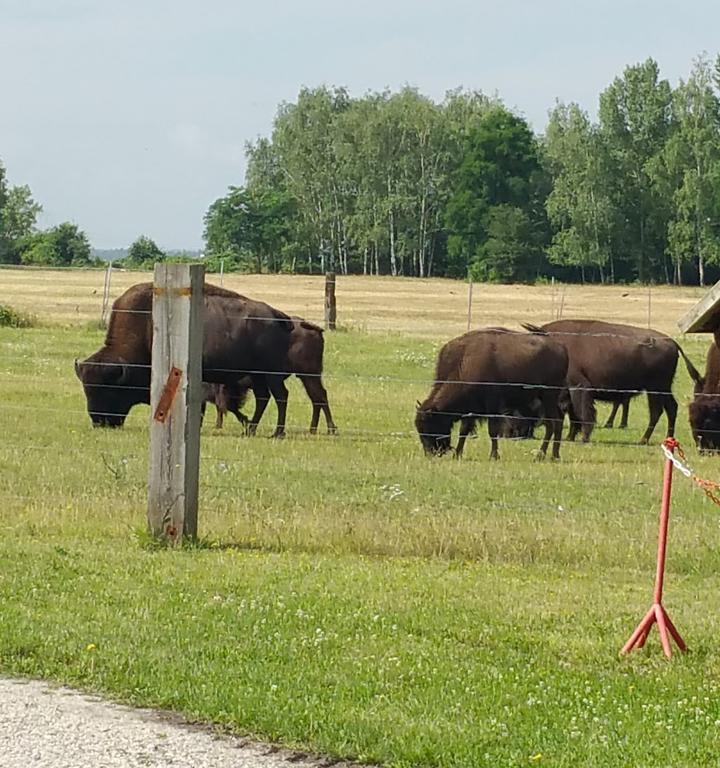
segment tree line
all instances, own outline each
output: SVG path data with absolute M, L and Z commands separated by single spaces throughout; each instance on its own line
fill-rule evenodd
M 554 105 L 544 134 L 535 135 L 525 119 L 499 101 L 476 91 L 454 90 L 439 104 L 410 87 L 352 98 L 344 88 L 302 88 L 296 101 L 279 106 L 271 134 L 248 145 L 246 182 L 212 203 L 205 217 L 206 256 L 214 263 L 223 258 L 226 269 L 308 273 L 330 270 L 346 273 L 457 277 L 510 282 L 557 278 L 572 281 L 694 283 L 720 278 L 720 63 L 702 55 L 696 59 L 687 78 L 672 88 L 653 59 L 628 67 L 600 94 L 596 120 L 575 103 Z

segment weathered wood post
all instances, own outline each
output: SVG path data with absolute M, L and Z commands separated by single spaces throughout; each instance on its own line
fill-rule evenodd
M 468 298 L 467 321 L 467 331 L 471 331 L 472 317 L 473 291 L 473 281 L 471 277 L 468 286 Z
M 148 513 L 149 527 L 151 534 L 177 546 L 184 538 L 197 538 L 198 482 L 199 472 L 200 413 L 204 303 L 203 299 L 204 265 L 156 264 L 154 274 L 153 305 L 153 328 Z
M 335 330 L 337 313 L 336 304 L 336 295 L 335 291 L 336 283 L 336 277 L 334 272 L 327 272 L 325 282 L 325 328 L 329 330 Z
M 101 314 L 100 325 L 103 328 L 107 327 L 107 318 L 109 303 L 110 292 L 112 273 L 112 261 L 108 261 L 104 279 L 103 298 Z

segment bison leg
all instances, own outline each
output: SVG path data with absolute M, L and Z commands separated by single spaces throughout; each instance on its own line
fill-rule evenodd
M 245 414 L 236 407 L 230 407 L 228 410 L 234 414 L 237 419 L 243 427 L 247 428 L 249 421 Z
M 221 404 L 216 402 L 216 412 L 217 410 L 215 429 L 222 429 L 223 425 L 225 410 Z
M 265 377 L 253 377 L 252 387 L 255 399 L 255 410 L 247 427 L 247 431 L 249 435 L 255 435 L 258 426 L 270 399 L 270 392 Z
M 330 434 L 335 434 L 337 430 L 336 426 L 333 421 L 330 409 L 326 390 L 322 383 L 320 376 L 310 376 L 298 375 L 312 404 L 312 415 L 309 433 L 316 434 L 321 412 L 324 413 L 328 432 Z
M 630 402 L 630 398 L 628 398 L 623 401 L 622 406 L 622 412 L 621 421 L 619 427 L 621 429 L 626 429 L 628 425 L 629 407 Z
M 582 438 L 583 442 L 588 442 L 594 427 L 596 415 L 593 393 L 589 388 L 589 382 L 583 382 L 571 389 L 570 395 L 572 408 L 570 413 L 574 413 L 574 420 L 571 414 L 571 424 L 568 439 L 574 440 L 578 432 L 582 432 Z
M 491 442 L 491 447 L 490 458 L 495 460 L 499 459 L 498 446 L 498 439 L 502 426 L 502 418 L 497 416 L 490 416 L 488 419 L 488 431 Z
M 206 403 L 204 400 L 201 404 L 200 427 L 201 426 L 202 427 L 206 410 Z
M 570 406 L 568 411 L 570 426 L 567 439 L 570 441 L 574 441 L 577 435 L 582 430 L 583 398 L 584 389 L 580 388 L 572 388 L 570 391 Z
M 609 429 L 613 428 L 614 424 L 614 420 L 619 409 L 621 404 L 618 400 L 612 403 L 612 409 L 607 421 L 606 422 L 603 428 Z
M 664 398 L 664 407 L 668 422 L 667 436 L 672 437 L 674 435 L 678 406 L 677 401 L 671 393 L 668 393 Z
M 462 457 L 467 436 L 474 430 L 476 421 L 473 417 L 466 417 L 461 420 L 458 442 L 455 452 L 455 458 L 459 459 Z
M 282 438 L 285 434 L 286 417 L 288 396 L 288 390 L 284 383 L 284 375 L 275 374 L 267 376 L 267 384 L 276 403 L 278 414 L 278 418 L 276 428 L 273 434 L 273 438 Z
M 246 376 L 237 382 L 224 386 L 224 397 L 222 403 L 224 411 L 223 416 L 229 412 L 233 414 L 243 427 L 247 428 L 249 421 L 241 409 L 244 404 L 248 390 L 252 387 L 252 380 L 250 376 Z
M 540 450 L 540 457 L 544 458 L 547 452 L 547 449 L 551 436 L 553 440 L 552 459 L 557 461 L 560 457 L 560 443 L 562 438 L 563 422 L 564 418 L 559 402 L 558 394 L 552 390 L 546 390 L 543 400 L 544 421 L 546 430 Z
M 664 409 L 668 420 L 667 435 L 673 437 L 678 407 L 674 396 L 670 393 L 665 394 L 648 394 L 649 420 L 648 427 L 641 440 L 641 444 L 647 444 L 651 437 L 659 419 Z

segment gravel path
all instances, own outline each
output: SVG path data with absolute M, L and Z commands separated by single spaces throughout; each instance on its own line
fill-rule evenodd
M 0 767 L 5 768 L 291 768 L 315 768 L 332 764 L 237 738 L 213 735 L 208 729 L 172 722 L 173 718 L 150 710 L 138 710 L 115 704 L 65 688 L 54 688 L 42 682 L 0 679 Z

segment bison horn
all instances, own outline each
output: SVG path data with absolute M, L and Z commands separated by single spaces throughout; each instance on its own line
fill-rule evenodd
M 80 365 L 78 358 L 75 358 L 74 363 L 74 367 L 77 378 L 81 378 Z
M 420 409 L 422 406 L 421 402 L 418 400 L 416 400 L 416 405 L 417 409 Z

